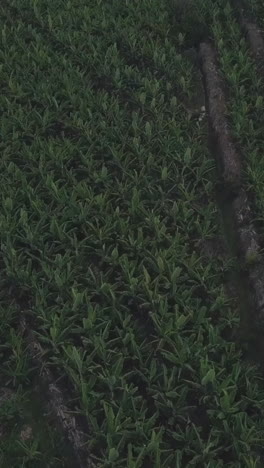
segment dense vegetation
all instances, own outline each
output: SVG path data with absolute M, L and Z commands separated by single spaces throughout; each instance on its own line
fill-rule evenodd
M 262 467 L 264 427 L 263 414 L 264 386 L 261 372 L 243 357 L 237 337 L 240 323 L 237 303 L 228 296 L 224 281 L 231 264 L 221 248 L 221 219 L 215 201 L 216 174 L 208 146 L 207 124 L 196 115 L 201 106 L 201 82 L 195 53 L 190 48 L 206 37 L 214 39 L 220 53 L 220 63 L 230 89 L 230 116 L 234 132 L 246 152 L 245 181 L 256 193 L 256 211 L 260 218 L 263 205 L 262 135 L 263 87 L 232 9 L 226 2 L 185 3 L 149 0 L 114 1 L 11 0 L 0 4 L 1 34 L 0 60 L 1 94 L 1 173 L 2 204 L 0 212 L 1 232 L 1 386 L 13 396 L 0 398 L 0 465 L 4 467 L 71 466 L 58 435 L 49 428 L 35 389 L 38 372 L 32 366 L 19 326 L 20 317 L 24 314 L 45 351 L 45 359 L 70 396 L 74 410 L 83 415 L 89 426 L 88 448 L 96 467 L 104 467 L 239 467 Z M 25 425 L 34 429 L 29 437 L 20 437 Z

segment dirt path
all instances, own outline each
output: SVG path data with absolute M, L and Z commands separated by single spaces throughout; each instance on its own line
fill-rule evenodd
M 239 261 L 247 272 L 248 280 L 248 293 L 251 297 L 254 310 L 252 318 L 256 326 L 263 326 L 264 322 L 264 265 L 258 235 L 254 226 L 253 218 L 247 194 L 245 190 L 241 179 L 242 157 L 231 136 L 230 127 L 226 118 L 226 105 L 224 87 L 220 77 L 215 50 L 209 43 L 200 43 L 200 50 L 201 66 L 203 71 L 207 101 L 207 110 L 213 143 L 212 144 L 214 155 L 220 169 L 220 177 L 224 185 L 224 197 L 226 201 L 230 206 L 231 218 L 235 237 L 237 241 L 237 253 Z M 260 39 L 252 41 L 256 48 L 255 49 L 256 56 L 263 52 L 259 50 Z M 256 34 L 257 29 L 253 28 Z

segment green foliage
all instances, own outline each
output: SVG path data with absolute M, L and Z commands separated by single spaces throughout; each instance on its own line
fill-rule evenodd
M 48 365 L 71 387 L 75 411 L 87 419 L 90 427 L 89 450 L 97 467 L 186 467 L 257 466 L 263 443 L 263 382 L 258 369 L 242 359 L 242 352 L 228 337 L 239 328 L 239 315 L 223 290 L 223 272 L 227 267 L 225 260 L 215 255 L 209 262 L 196 247 L 199 241 L 216 238 L 220 228 L 214 200 L 215 172 L 208 150 L 206 125 L 190 117 L 182 102 L 196 91 L 197 68 L 181 51 L 210 33 L 218 41 L 229 82 L 237 86 L 240 79 L 236 68 L 232 71 L 234 45 L 222 28 L 220 10 L 209 2 L 196 2 L 192 16 L 186 5 L 174 5 L 180 16 L 172 23 L 170 4 L 158 0 L 124 1 L 82 1 L 13 0 L 0 4 L 2 28 L 0 53 L 2 154 L 1 165 L 2 208 L 0 212 L 1 232 L 1 354 L 1 375 L 5 386 L 14 388 L 19 396 L 17 404 L 5 408 L 5 417 L 23 421 L 26 404 L 18 389 L 31 387 L 35 372 L 28 361 L 27 349 L 17 326 L 21 312 L 26 313 L 44 349 Z M 13 435 L 9 435 L 1 447 L 3 466 L 38 466 L 45 453 L 50 455 L 50 466 L 63 466 L 55 450 L 49 452 L 36 435 L 30 443 L 18 443 L 12 457 L 10 451 Z M 246 85 L 252 67 L 242 40 L 238 59 L 243 78 L 239 89 Z M 241 100 L 236 111 L 236 128 L 246 129 L 241 110 L 246 114 L 249 103 Z M 229 33 L 237 42 L 237 27 L 229 18 L 228 8 L 223 12 Z M 261 92 L 253 94 L 256 116 L 262 107 Z M 191 35 L 195 24 L 197 32 Z
M 168 0 L 168 5 L 170 13 L 170 20 L 172 23 L 172 34 L 178 34 L 178 42 L 179 46 L 189 47 L 198 46 L 200 41 L 207 40 L 211 35 L 211 21 L 214 8 L 214 2 L 211 0 Z

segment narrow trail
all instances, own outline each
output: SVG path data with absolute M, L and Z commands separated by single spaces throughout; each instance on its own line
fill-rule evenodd
M 225 98 L 224 86 L 219 71 L 216 57 L 216 53 L 212 45 L 208 43 L 202 43 L 199 47 L 201 62 L 201 66 L 205 84 L 205 91 L 207 99 L 207 112 L 209 119 L 209 126 L 211 134 L 213 151 L 219 170 L 219 182 L 222 187 L 222 196 L 229 207 L 229 216 L 231 216 L 233 235 L 237 241 L 237 256 L 239 263 L 247 272 L 248 282 L 247 293 L 250 298 L 253 306 L 252 315 L 249 319 L 254 321 L 256 328 L 264 325 L 264 262 L 261 251 L 258 235 L 254 226 L 254 216 L 252 215 L 250 205 L 247 194 L 244 188 L 241 176 L 241 172 L 243 164 L 243 159 L 237 147 L 231 134 L 229 122 L 226 117 L 227 109 Z M 255 51 L 258 57 L 260 53 L 259 47 Z M 258 39 L 257 44 L 262 43 Z M 256 44 L 255 39 L 252 43 Z
M 68 397 L 65 398 L 65 392 L 46 364 L 43 356 L 44 352 L 40 344 L 36 339 L 30 329 L 30 328 L 22 314 L 20 323 L 21 335 L 26 342 L 30 359 L 32 363 L 38 371 L 38 385 L 42 392 L 46 401 L 46 410 L 51 410 L 53 417 L 57 422 L 59 430 L 61 431 L 65 439 L 70 445 L 73 456 L 72 462 L 69 461 L 69 467 L 71 463 L 78 468 L 92 468 L 94 465 L 89 457 L 89 453 L 87 449 L 87 443 L 88 429 L 83 427 L 77 417 L 73 414 L 73 410 L 69 406 Z

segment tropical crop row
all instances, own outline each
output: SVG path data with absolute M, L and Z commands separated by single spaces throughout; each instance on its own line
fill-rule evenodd
M 238 341 L 240 323 L 237 303 L 227 294 L 226 275 L 231 266 L 223 244 L 222 224 L 215 200 L 216 170 L 208 145 L 208 126 L 195 115 L 203 100 L 201 79 L 197 62 L 184 52 L 191 43 L 191 27 L 199 21 L 201 39 L 204 34 L 213 35 L 221 54 L 221 64 L 231 89 L 230 111 L 238 137 L 242 134 L 253 162 L 248 165 L 248 184 L 254 185 L 258 176 L 256 209 L 261 210 L 262 177 L 256 167 L 261 140 L 258 124 L 261 118 L 261 82 L 254 75 L 246 46 L 229 8 L 220 14 L 218 7 L 205 3 L 200 18 L 198 12 L 184 24 L 171 16 L 174 4 L 152 0 L 115 2 L 83 1 L 11 0 L 0 5 L 1 37 L 0 57 L 1 105 L 1 168 L 0 177 L 2 200 L 0 213 L 1 265 L 1 384 L 12 391 L 12 398 L 0 399 L 0 430 L 3 425 L 3 436 L 0 440 L 1 467 L 72 466 L 57 433 L 48 429 L 41 393 L 36 393 L 39 371 L 32 364 L 19 325 L 21 317 L 25 318 L 44 350 L 43 358 L 65 390 L 74 413 L 82 416 L 89 428 L 87 447 L 94 464 L 99 467 L 234 467 L 260 467 L 264 433 L 263 412 L 264 388 L 260 370 L 245 359 Z M 21 440 L 22 428 L 36 419 L 40 421 L 29 436 Z M 29 400 L 36 402 L 37 412 L 27 409 Z M 212 18 L 212 23 L 206 26 L 205 18 Z M 232 73 L 234 59 L 238 64 Z

